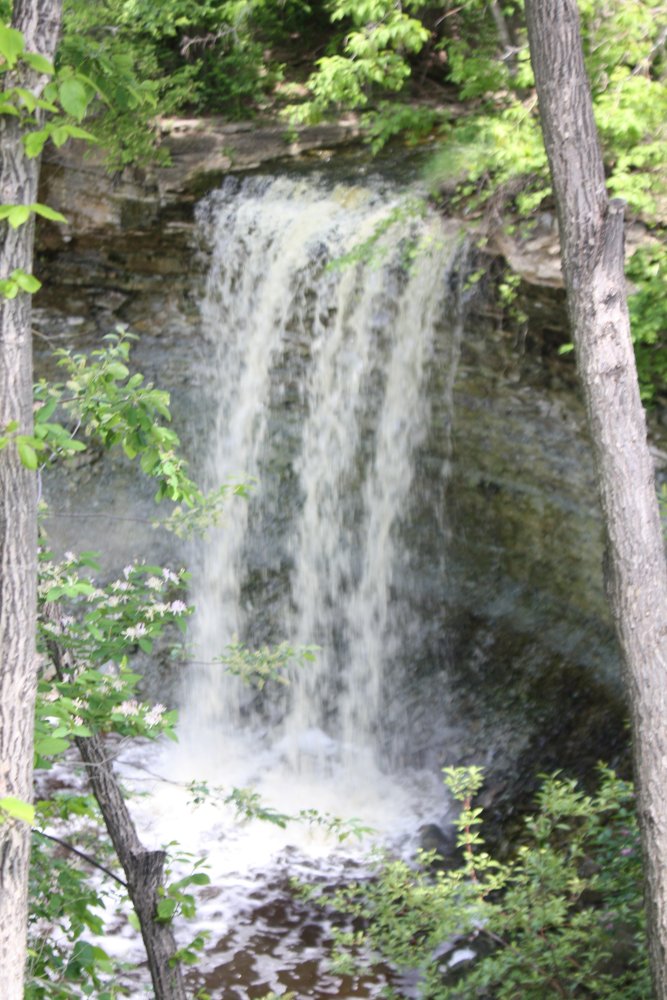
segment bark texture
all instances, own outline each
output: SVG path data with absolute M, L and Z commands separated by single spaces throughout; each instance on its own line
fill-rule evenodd
M 146 851 L 140 840 L 101 739 L 97 736 L 89 738 L 77 738 L 75 742 L 87 769 L 89 779 L 117 855 L 125 873 L 129 894 L 140 924 L 156 1000 L 182 1000 L 186 998 L 180 963 L 170 964 L 177 949 L 170 922 L 158 922 L 156 915 L 159 888 L 163 883 L 165 851 Z
M 625 293 L 623 202 L 607 199 L 603 164 L 583 56 L 576 0 L 526 0 L 526 14 L 545 142 L 558 209 L 562 262 L 578 366 L 586 402 L 607 539 L 607 575 L 608 595 L 623 657 L 632 726 L 636 787 L 644 853 L 650 961 L 656 998 L 667 1000 L 667 567 L 655 487 L 654 470 L 647 444 L 644 412 L 640 400 Z
M 125 874 L 128 893 L 138 918 L 145 947 L 156 1000 L 187 1000 L 180 963 L 172 961 L 177 949 L 171 923 L 157 920 L 157 904 L 159 900 L 159 890 L 164 881 L 165 851 L 148 851 L 141 842 L 114 772 L 111 759 L 99 734 L 88 738 L 76 738 L 75 743 L 86 768 L 88 777 L 117 856 Z M 68 661 L 69 654 L 53 640 L 48 643 L 48 651 L 57 675 L 62 681 L 65 669 L 75 669 L 75 665 Z M 59 619 L 58 605 L 46 605 L 54 619 Z
M 35 633 L 37 524 L 35 474 L 23 468 L 14 446 L 0 450 L 0 797 L 12 796 L 27 802 L 32 800 L 33 721 L 36 681 Z M 31 832 L 25 823 L 10 820 L 0 824 L 0 996 L 5 1000 L 19 1000 L 23 995 L 27 914 L 27 886 Z M 32 433 L 31 297 L 21 292 L 13 301 L 0 297 L 0 429 L 17 420 L 20 433 Z M 21 141 L 21 120 L 4 114 L 0 118 L 0 204 L 29 204 L 37 201 L 38 161 L 26 159 Z M 13 26 L 24 34 L 26 49 L 53 58 L 60 26 L 61 0 L 14 0 Z M 6 277 L 16 268 L 32 272 L 33 224 L 29 223 L 15 230 L 0 222 L 0 277 Z M 3 78 L 3 88 L 19 84 L 38 94 L 46 81 L 30 70 L 20 68 Z

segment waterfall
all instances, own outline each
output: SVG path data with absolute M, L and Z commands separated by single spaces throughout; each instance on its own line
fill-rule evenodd
M 411 548 L 410 511 L 426 492 L 423 467 L 436 456 L 441 489 L 447 476 L 452 387 L 461 337 L 462 242 L 458 226 L 433 214 L 406 210 L 405 196 L 386 182 L 326 183 L 321 177 L 230 180 L 199 207 L 199 222 L 212 256 L 200 314 L 209 351 L 204 406 L 209 414 L 204 477 L 210 486 L 240 475 L 258 481 L 249 501 L 233 502 L 224 523 L 197 552 L 192 597 L 197 609 L 191 637 L 199 673 L 189 678 L 183 732 L 193 741 L 207 733 L 207 747 L 242 727 L 276 745 L 293 766 L 373 763 L 387 756 L 391 738 L 384 720 L 397 713 L 390 703 L 400 696 L 400 677 L 415 654 L 406 645 L 405 609 L 400 603 L 406 580 L 421 572 Z M 251 646 L 282 641 L 319 646 L 316 662 L 294 670 L 282 697 L 261 700 L 211 662 L 236 636 Z M 431 511 L 435 534 L 430 541 L 430 572 L 443 565 L 442 509 Z

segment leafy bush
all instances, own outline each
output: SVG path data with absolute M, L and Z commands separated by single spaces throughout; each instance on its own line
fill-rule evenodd
M 418 868 L 400 860 L 380 859 L 374 879 L 342 888 L 333 897 L 319 896 L 321 902 L 354 918 L 361 930 L 337 933 L 337 970 L 353 972 L 382 960 L 400 975 L 419 975 L 419 995 L 425 1000 L 467 1000 L 474 996 L 506 1000 L 538 1000 L 558 996 L 640 1000 L 651 993 L 646 952 L 643 940 L 642 872 L 632 787 L 604 768 L 598 793 L 588 796 L 573 781 L 557 775 L 545 779 L 538 797 L 536 814 L 527 819 L 512 859 L 500 862 L 485 850 L 480 832 L 482 810 L 471 804 L 483 778 L 479 768 L 445 769 L 445 782 L 462 807 L 456 825 L 462 858 L 460 867 L 444 869 L 435 853 L 420 855 Z M 401 995 L 389 986 L 383 995 L 394 998 Z M 309 889 L 310 897 L 317 898 L 322 889 Z
M 656 243 L 650 246 L 640 248 L 634 253 L 626 269 L 629 280 L 633 283 L 635 290 L 628 299 L 641 393 L 645 402 L 653 402 L 659 393 L 664 397 L 667 378 L 667 246 Z

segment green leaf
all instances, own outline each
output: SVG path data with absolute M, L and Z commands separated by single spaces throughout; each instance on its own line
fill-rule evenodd
M 125 365 L 118 361 L 114 361 L 107 366 L 108 373 L 116 380 L 120 380 L 129 376 L 129 370 Z
M 67 223 L 66 217 L 49 206 L 39 203 L 32 203 L 29 207 L 37 214 L 49 220 L 56 222 Z
M 24 39 L 22 33 L 15 29 L 0 24 L 0 55 L 4 57 L 10 69 L 15 65 L 17 60 L 24 50 Z
M 40 155 L 49 136 L 47 129 L 43 129 L 28 133 L 23 137 L 23 141 L 27 156 L 30 158 L 34 158 Z
M 20 269 L 17 269 L 12 272 L 11 277 L 20 289 L 31 294 L 37 292 L 41 287 L 41 282 L 33 276 Z
M 30 113 L 34 111 L 37 104 L 37 100 L 34 94 L 30 91 L 21 87 L 14 88 L 14 92 L 21 100 L 21 101 Z
M 23 59 L 31 68 L 37 72 L 49 75 L 53 75 L 55 71 L 53 64 L 44 56 L 38 53 L 27 52 L 23 54 Z
M 69 137 L 69 131 L 67 125 L 61 125 L 52 129 L 50 133 L 50 137 L 55 146 L 59 148 L 64 145 Z
M 4 813 L 12 818 L 20 820 L 30 825 L 34 822 L 35 811 L 34 806 L 12 796 L 0 798 L 0 813 Z
M 35 744 L 35 750 L 38 755 L 49 756 L 60 753 L 69 748 L 70 742 L 66 739 L 47 736 L 42 738 L 37 738 Z
M 64 110 L 70 115 L 80 121 L 85 115 L 89 101 L 86 87 L 78 79 L 69 79 L 62 82 L 59 86 L 59 96 L 60 102 Z
M 176 899 L 162 898 L 157 905 L 157 918 L 162 921 L 167 921 L 171 920 L 175 912 L 177 905 Z
M 91 143 L 98 143 L 99 141 L 92 133 L 78 126 L 69 124 L 66 127 L 69 137 L 81 139 Z
M 51 398 L 36 410 L 34 417 L 35 424 L 46 423 L 53 414 L 59 401 L 55 398 Z
M 9 207 L 10 209 L 6 216 L 9 223 L 12 228 L 17 229 L 22 225 L 30 218 L 31 210 L 27 205 L 17 205 Z
M 37 455 L 33 447 L 24 440 L 18 439 L 17 442 L 17 448 L 20 459 L 23 465 L 30 470 L 36 470 L 38 466 L 38 462 Z

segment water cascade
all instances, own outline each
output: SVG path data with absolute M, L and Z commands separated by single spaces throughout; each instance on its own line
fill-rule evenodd
M 205 743 L 207 760 L 229 756 L 229 735 L 252 732 L 253 747 L 270 744 L 298 770 L 354 766 L 357 773 L 394 760 L 397 751 L 383 722 L 390 703 L 400 697 L 400 675 L 410 668 L 400 594 L 413 569 L 409 540 L 411 504 L 421 488 L 419 464 L 427 443 L 436 440 L 442 490 L 446 481 L 451 388 L 456 370 L 461 330 L 462 241 L 458 225 L 406 210 L 400 195 L 379 182 L 358 186 L 312 179 L 231 180 L 200 206 L 200 223 L 212 255 L 201 314 L 211 354 L 206 390 L 207 408 L 214 410 L 203 475 L 210 485 L 242 475 L 258 481 L 250 502 L 235 503 L 224 525 L 198 552 L 193 598 L 197 611 L 193 639 L 197 661 L 207 665 L 237 636 L 251 646 L 282 641 L 319 646 L 316 662 L 297 668 L 283 696 L 259 700 L 239 681 L 210 664 L 189 681 L 183 728 L 193 747 Z M 431 573 L 444 570 L 443 492 L 432 515 Z M 439 370 L 440 399 L 435 413 L 430 388 L 434 366 Z

